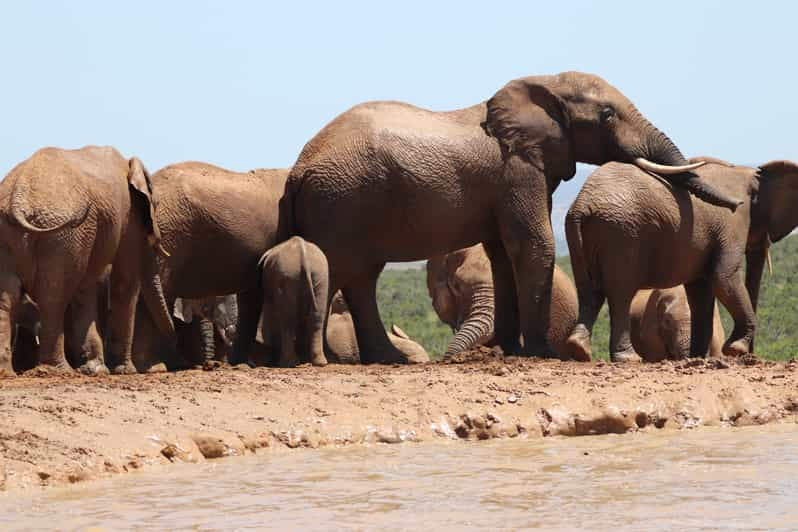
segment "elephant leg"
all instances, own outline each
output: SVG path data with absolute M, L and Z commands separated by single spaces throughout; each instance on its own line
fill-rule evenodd
M 41 322 L 39 356 L 39 365 L 51 366 L 58 371 L 70 372 L 71 368 L 65 356 L 65 330 L 64 326 L 67 303 L 77 288 L 77 284 L 66 280 L 79 278 L 77 272 L 68 272 L 63 268 L 63 264 L 54 257 L 39 258 L 40 262 L 48 266 L 39 271 L 35 284 L 32 297 L 39 305 Z
M 547 209 L 541 207 L 531 213 L 529 207 L 539 202 L 525 191 L 518 190 L 509 194 L 503 211 L 499 219 L 499 225 L 503 244 L 512 265 L 516 288 L 521 330 L 524 343 L 522 354 L 551 357 L 556 357 L 555 352 L 547 345 L 546 334 L 549 322 L 554 260 L 554 241 Z
M 214 360 L 216 354 L 215 351 L 214 326 L 213 321 L 206 316 L 202 316 L 199 321 L 200 336 L 201 344 L 201 349 L 202 363 Z
M 512 264 L 501 241 L 483 242 L 486 253 L 490 260 L 494 291 L 494 334 L 493 343 L 500 346 L 505 352 L 516 353 L 521 350 L 520 339 L 520 321 L 518 305 L 518 298 Z
M 109 371 L 105 363 L 103 341 L 98 329 L 97 284 L 93 282 L 77 292 L 71 303 L 71 311 L 72 323 L 68 324 L 72 343 L 79 352 L 78 360 L 80 360 L 79 371 L 87 375 L 109 374 Z
M 287 319 L 284 317 L 279 323 L 280 330 L 279 335 L 279 353 L 278 366 L 284 368 L 297 366 L 300 362 L 297 352 L 297 331 L 296 322 L 294 318 Z
M 686 292 L 690 309 L 691 320 L 690 357 L 707 357 L 713 333 L 715 298 L 712 288 L 711 283 L 705 280 L 699 280 L 685 285 Z
M 635 351 L 631 341 L 631 328 L 630 307 L 635 291 L 628 289 L 620 288 L 617 290 L 609 292 L 608 297 L 611 330 L 610 345 L 610 356 L 612 362 L 640 362 L 642 359 Z
M 111 306 L 112 310 L 109 322 L 109 333 L 110 337 L 108 358 L 112 373 L 117 374 L 132 374 L 138 372 L 132 362 L 132 343 L 135 317 L 140 285 L 135 278 L 126 278 L 115 266 L 111 281 Z
M 734 327 L 732 333 L 725 343 L 723 349 L 723 354 L 729 356 L 737 356 L 750 353 L 756 327 L 756 317 L 745 285 L 742 271 L 738 270 L 729 276 L 716 275 L 713 283 L 715 295 L 724 307 L 728 310 L 734 321 Z
M 378 363 L 405 363 L 407 359 L 390 341 L 381 321 L 376 300 L 376 283 L 385 264 L 375 265 L 369 272 L 353 280 L 343 288 L 343 294 L 352 316 L 361 357 L 361 362 L 365 364 Z
M 324 353 L 325 322 L 328 314 L 329 305 L 321 306 L 313 309 L 312 305 L 307 314 L 307 319 L 303 333 L 307 336 L 307 347 L 311 364 L 315 366 L 326 366 L 328 362 Z M 316 301 L 322 303 L 328 301 L 328 284 L 325 276 L 315 287 L 311 287 L 316 293 Z
M 232 353 L 229 362 L 232 366 L 248 362 L 250 353 L 254 346 L 263 305 L 263 297 L 261 291 L 255 289 L 238 292 L 238 312 L 236 330 L 236 337 L 233 343 Z

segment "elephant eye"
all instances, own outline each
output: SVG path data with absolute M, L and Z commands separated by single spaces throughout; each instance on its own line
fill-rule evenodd
M 609 121 L 613 117 L 615 116 L 615 111 L 612 107 L 606 106 L 600 110 L 599 115 L 599 119 L 601 123 L 605 123 Z

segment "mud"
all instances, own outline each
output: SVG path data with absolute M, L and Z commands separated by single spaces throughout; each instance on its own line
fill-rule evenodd
M 442 362 L 416 366 L 334 366 L 282 369 L 241 367 L 167 374 L 90 377 L 29 375 L 0 381 L 0 492 L 16 492 L 69 484 L 183 462 L 194 463 L 226 457 L 355 444 L 414 444 L 439 439 L 485 440 L 499 438 L 528 438 L 692 429 L 699 426 L 737 426 L 798 422 L 798 362 L 718 359 L 622 365 L 600 362 L 589 364 L 502 356 L 483 348 Z

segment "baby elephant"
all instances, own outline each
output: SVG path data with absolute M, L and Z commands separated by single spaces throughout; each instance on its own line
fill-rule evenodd
M 656 362 L 666 359 L 680 359 L 690 356 L 691 314 L 684 286 L 680 286 L 664 289 L 646 289 L 638 291 L 631 303 L 631 341 L 636 352 L 647 362 Z M 709 348 L 709 357 L 720 357 L 725 336 L 717 305 L 714 309 L 712 338 Z
M 327 301 L 329 288 L 327 259 L 321 250 L 315 245 L 296 236 L 266 251 L 259 262 L 263 293 L 263 327 L 261 333 L 268 350 L 279 352 L 278 363 L 280 367 L 290 367 L 309 360 L 314 366 L 323 366 L 327 364 L 323 349 L 324 323 L 327 311 Z

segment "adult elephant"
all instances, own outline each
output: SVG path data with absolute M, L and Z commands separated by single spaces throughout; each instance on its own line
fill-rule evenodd
M 113 311 L 109 327 L 109 359 L 113 361 L 112 370 L 119 373 L 131 371 L 130 353 L 136 303 L 140 293 L 160 329 L 166 334 L 172 334 L 173 327 L 163 295 L 157 270 L 149 267 L 141 258 L 160 243 L 156 206 L 148 173 L 137 158 L 125 159 L 115 148 L 89 146 L 76 150 L 43 148 L 14 168 L 0 184 L 0 241 L 13 258 L 14 265 L 2 264 L 2 268 L 13 268 L 25 290 L 39 306 L 41 321 L 39 363 L 65 372 L 71 369 L 65 357 L 65 315 L 67 306 L 77 298 L 86 301 L 74 321 L 85 363 L 80 370 L 93 374 L 107 372 L 102 341 L 97 330 L 96 285 L 110 264 L 114 270 L 110 298 Z M 0 336 L 9 334 L 7 317 L 2 316 Z M 14 373 L 5 361 L 3 371 Z
M 548 316 L 555 248 L 550 224 L 551 195 L 561 180 L 572 178 L 577 160 L 598 165 L 613 160 L 636 162 L 642 167 L 665 174 L 681 186 L 713 202 L 734 208 L 740 202 L 712 189 L 692 174 L 683 173 L 700 165 L 688 165 L 678 148 L 646 119 L 622 93 L 597 76 L 573 71 L 557 75 L 528 77 L 511 81 L 488 101 L 453 112 L 432 112 L 399 102 L 372 102 L 358 105 L 334 119 L 306 144 L 289 176 L 284 200 L 287 231 L 281 240 L 293 232 L 319 245 L 329 260 L 331 294 L 341 288 L 354 318 L 362 358 L 369 362 L 402 360 L 402 356 L 390 343 L 381 322 L 376 301 L 376 281 L 386 262 L 419 260 L 483 242 L 491 262 L 496 294 L 496 340 L 505 350 L 533 354 L 548 354 L 545 335 Z M 522 350 L 517 343 L 522 332 L 525 342 Z
M 258 260 L 265 251 L 275 245 L 278 228 L 278 210 L 288 174 L 288 169 L 260 169 L 239 173 L 201 162 L 185 162 L 164 167 L 152 176 L 153 187 L 157 196 L 162 244 L 169 256 L 149 254 L 151 262 L 157 259 L 166 299 L 171 309 L 177 298 L 198 299 L 238 293 L 238 321 L 236 338 L 230 364 L 245 362 L 254 341 L 262 304 L 262 297 L 258 277 Z M 135 363 L 141 372 L 161 367 L 162 357 L 152 355 L 159 353 L 157 331 L 146 317 L 138 321 L 134 349 Z
M 430 258 L 427 263 L 427 284 L 433 307 L 441 320 L 449 325 L 456 334 L 447 346 L 445 355 L 449 356 L 492 341 L 494 328 L 494 287 L 490 263 L 482 245 L 477 245 Z M 556 264 L 553 271 L 549 321 L 546 332 L 547 342 L 560 356 L 563 352 L 566 340 L 576 322 L 578 310 L 577 294 L 573 282 Z
M 666 359 L 681 359 L 691 356 L 691 333 L 692 323 L 690 309 L 684 285 L 680 285 L 672 288 L 639 290 L 632 300 L 630 307 L 630 338 L 634 349 L 645 362 L 656 362 Z M 712 334 L 708 355 L 712 357 L 719 357 L 722 353 L 722 347 L 725 339 L 725 335 L 717 305 L 715 304 L 713 313 Z
M 568 340 L 569 349 L 588 357 L 591 351 L 590 335 L 598 312 L 606 298 L 609 306 L 611 326 L 610 353 L 612 360 L 621 362 L 641 360 L 630 339 L 630 303 L 637 290 L 645 288 L 667 288 L 684 284 L 691 312 L 690 356 L 706 356 L 711 338 L 715 297 L 723 304 L 734 320 L 734 328 L 723 347 L 724 355 L 739 355 L 752 352 L 756 323 L 755 313 L 762 271 L 771 242 L 777 242 L 798 226 L 798 212 L 794 207 L 798 201 L 798 165 L 785 161 L 773 161 L 756 168 L 737 166 L 715 159 L 701 158 L 695 160 L 710 163 L 697 171 L 703 180 L 718 189 L 745 199 L 744 205 L 734 212 L 697 201 L 688 194 L 632 165 L 616 163 L 605 164 L 590 175 L 566 216 L 566 233 L 579 299 L 579 319 Z

